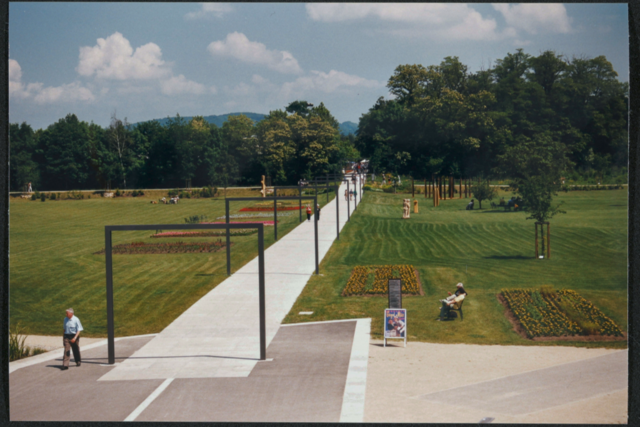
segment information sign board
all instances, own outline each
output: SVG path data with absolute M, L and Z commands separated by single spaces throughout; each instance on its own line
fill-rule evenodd
M 384 316 L 385 320 L 384 325 L 384 346 L 386 346 L 386 339 L 403 339 L 406 348 L 407 327 L 406 322 L 406 309 L 394 309 L 386 308 Z
M 388 279 L 388 295 L 389 303 L 388 308 L 394 308 L 398 309 L 402 308 L 402 283 L 401 279 Z

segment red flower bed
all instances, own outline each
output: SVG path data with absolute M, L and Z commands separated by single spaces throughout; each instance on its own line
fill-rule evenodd
M 273 208 L 271 207 L 247 207 L 240 209 L 240 212 L 261 211 L 269 211 L 273 212 Z M 299 210 L 303 208 L 305 207 L 303 206 L 302 208 L 299 206 L 294 206 L 292 207 L 283 207 L 277 208 L 278 211 L 282 211 Z
M 244 224 L 261 223 L 265 225 L 266 226 L 272 226 L 274 225 L 274 221 L 270 220 L 272 221 L 245 221 L 247 222 L 241 221 L 231 221 L 228 223 L 233 224 Z M 202 224 L 221 224 L 227 223 L 224 221 L 219 221 L 215 222 L 203 222 Z
M 202 232 L 198 231 L 194 232 L 164 232 L 151 235 L 152 238 L 169 237 L 199 237 L 222 236 L 226 236 L 226 230 L 218 230 L 216 231 L 208 231 Z M 234 229 L 229 231 L 232 236 L 241 235 L 250 235 L 258 231 L 255 229 Z

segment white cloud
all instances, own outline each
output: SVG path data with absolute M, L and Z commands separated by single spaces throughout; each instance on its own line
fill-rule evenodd
M 344 4 L 330 3 L 314 3 L 306 5 L 307 13 L 312 20 L 326 22 L 337 22 L 362 19 L 373 17 L 392 23 L 401 24 L 400 28 L 389 31 L 393 34 L 412 37 L 425 35 L 453 39 L 490 40 L 502 37 L 495 32 L 497 25 L 495 19 L 486 19 L 478 12 L 467 4 L 423 3 L 348 3 Z
M 155 79 L 170 75 L 170 70 L 162 59 L 162 53 L 160 47 L 153 43 L 148 43 L 133 50 L 129 41 L 118 31 L 105 39 L 99 38 L 95 47 L 84 46 L 80 48 L 79 63 L 76 69 L 81 76 L 91 76 L 95 74 L 98 78 L 119 80 L 138 79 Z
M 9 59 L 9 93 L 11 97 L 23 99 L 33 98 L 36 103 L 43 104 L 58 102 L 69 102 L 80 101 L 89 102 L 95 99 L 93 93 L 87 88 L 82 86 L 79 82 L 75 82 L 55 87 L 45 87 L 41 82 L 31 83 L 25 85 L 22 81 L 22 70 L 17 60 Z
M 210 93 L 216 93 L 215 87 L 208 88 L 202 84 L 191 81 L 187 79 L 181 73 L 178 77 L 173 76 L 170 78 L 161 82 L 161 92 L 166 95 L 188 94 L 199 95 L 209 92 Z
M 190 20 L 196 19 L 207 18 L 213 16 L 217 18 L 221 18 L 224 14 L 233 11 L 233 9 L 230 4 L 226 3 L 202 3 L 201 6 L 202 7 L 200 11 L 187 13 L 184 18 Z
M 301 73 L 302 71 L 297 61 L 292 54 L 286 51 L 268 50 L 264 44 L 257 42 L 252 42 L 242 33 L 235 32 L 227 35 L 226 40 L 213 42 L 208 46 L 208 50 L 212 55 L 227 56 L 235 58 L 243 62 L 265 66 L 270 69 L 283 73 Z
M 561 4 L 552 3 L 536 4 L 532 3 L 520 4 L 492 4 L 493 8 L 501 13 L 504 17 L 507 24 L 517 29 L 521 29 L 531 34 L 537 34 L 538 32 L 569 33 L 571 30 L 571 20 L 567 15 L 566 8 Z
M 317 71 L 311 71 L 310 75 L 297 78 L 295 81 L 283 84 L 282 91 L 285 97 L 298 96 L 311 92 L 333 93 L 341 89 L 358 87 L 371 88 L 375 88 L 384 87 L 384 83 L 373 80 L 366 79 L 361 77 L 334 70 L 332 70 L 328 73 Z
M 71 83 L 56 87 L 48 87 L 41 90 L 34 98 L 35 102 L 39 104 L 45 104 L 57 102 L 65 102 L 84 101 L 86 102 L 93 101 L 95 98 L 91 91 L 83 86 L 78 82 Z

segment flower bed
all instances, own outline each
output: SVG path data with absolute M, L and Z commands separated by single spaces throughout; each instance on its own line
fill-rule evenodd
M 256 213 L 254 214 L 235 214 L 228 216 L 231 218 L 237 219 L 242 218 L 242 219 L 249 218 L 261 218 L 268 217 L 272 218 L 273 217 L 273 213 Z M 278 215 L 280 217 L 290 216 L 294 214 L 292 213 L 283 213 Z M 217 219 L 225 219 L 226 217 L 225 216 L 221 216 L 216 218 Z
M 197 237 L 226 236 L 226 230 L 218 230 L 214 231 L 207 231 L 185 232 L 167 232 L 157 233 L 149 236 L 153 238 L 168 237 Z M 230 235 L 235 236 L 244 236 L 253 234 L 257 233 L 257 229 L 235 229 L 230 231 Z
M 273 212 L 273 207 L 247 207 L 240 209 L 240 212 L 244 212 L 265 211 L 269 211 Z M 294 206 L 290 206 L 288 207 L 279 207 L 278 206 L 277 211 L 281 211 L 298 210 L 303 209 L 306 207 Z
M 561 290 L 557 292 L 546 292 L 535 289 L 515 289 L 511 290 L 502 290 L 501 294 L 512 313 L 522 327 L 528 338 L 590 335 L 623 336 L 621 329 L 598 309 L 574 291 L 570 290 Z
M 251 224 L 260 223 L 265 225 L 266 226 L 272 226 L 274 225 L 274 221 L 269 221 L 263 220 L 265 221 L 229 221 L 230 224 Z M 217 221 L 215 222 L 204 222 L 200 224 L 223 224 L 227 222 L 223 221 Z
M 186 243 L 182 242 L 170 243 L 153 243 L 135 242 L 127 244 L 120 244 L 112 247 L 112 254 L 163 254 L 186 253 L 210 253 L 220 251 L 226 247 L 225 243 L 220 240 L 216 242 L 196 242 Z M 104 254 L 106 250 L 102 249 L 101 251 L 94 254 Z
M 353 270 L 351 275 L 342 293 L 343 296 L 366 295 L 386 295 L 388 292 L 388 280 L 394 278 L 400 278 L 402 281 L 402 293 L 409 295 L 416 295 L 420 294 L 420 286 L 415 269 L 412 265 L 387 265 L 383 266 L 356 266 Z

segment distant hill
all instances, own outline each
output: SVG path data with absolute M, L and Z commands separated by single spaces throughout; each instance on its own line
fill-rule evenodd
M 340 131 L 341 134 L 346 136 L 352 134 L 356 135 L 355 134 L 357 130 L 358 126 L 358 124 L 353 122 L 347 121 L 342 123 L 341 123 L 339 127 Z
M 221 128 L 223 124 L 229 116 L 245 115 L 251 119 L 256 123 L 262 120 L 266 115 L 257 113 L 243 112 L 238 112 L 236 113 L 232 113 L 221 115 L 215 115 L 205 116 L 204 118 L 208 123 L 212 123 Z M 339 127 L 340 133 L 344 135 L 355 134 L 358 124 L 348 121 L 340 124 Z M 163 126 L 167 126 L 171 118 L 163 118 L 161 119 L 154 119 L 149 121 L 157 121 Z M 183 116 L 183 120 L 190 121 L 193 117 L 191 116 Z M 131 124 L 135 126 L 142 122 Z
M 255 122 L 261 121 L 265 116 L 264 114 L 253 113 L 245 112 L 238 112 L 236 113 L 232 113 L 221 115 L 215 115 L 205 116 L 204 118 L 208 123 L 212 123 L 221 128 L 223 124 L 229 116 L 245 115 L 251 119 Z M 172 118 L 153 119 L 149 121 L 158 121 L 162 126 L 168 125 L 169 120 L 176 117 L 170 117 Z M 182 116 L 183 120 L 190 121 L 193 117 L 191 116 Z M 133 126 L 137 125 L 139 123 L 135 123 Z

